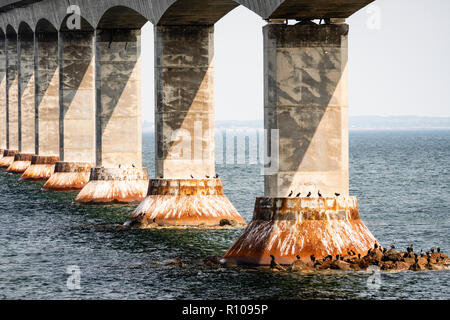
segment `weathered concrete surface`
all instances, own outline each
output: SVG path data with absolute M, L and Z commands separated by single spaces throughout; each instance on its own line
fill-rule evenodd
M 7 122 L 7 145 L 8 149 L 15 150 L 19 150 L 19 145 L 18 106 L 18 79 L 17 34 L 11 31 L 11 32 L 7 34 L 6 41 L 7 70 L 6 71 L 7 75 L 6 92 Z
M 141 107 L 141 73 L 140 30 L 97 30 L 96 40 L 96 67 L 97 109 L 97 120 L 96 165 L 113 168 L 119 165 L 130 167 L 133 165 L 137 167 L 142 167 L 142 140 Z
M 346 254 L 350 250 L 363 254 L 373 247 L 376 240 L 360 219 L 356 198 L 352 197 L 339 197 L 335 198 L 257 198 L 253 219 L 245 231 L 228 251 L 224 257 L 240 263 L 258 264 L 265 265 L 270 264 L 270 255 L 274 255 L 277 262 L 283 264 L 290 264 L 297 259 L 297 254 L 304 258 L 308 258 L 312 255 L 319 259 L 329 255 Z
M 0 94 L 0 149 L 7 149 L 7 137 L 6 133 L 7 129 L 6 114 L 7 109 L 6 106 L 6 41 L 4 33 L 0 32 L 0 92 L 3 94 Z M 3 151 L 0 155 L 3 156 Z
M 60 57 L 59 62 L 61 75 L 60 94 L 61 98 L 60 157 L 62 161 L 69 162 L 82 162 L 95 163 L 95 89 L 94 32 L 60 32 L 59 36 L 60 44 L 59 53 Z
M 36 133 L 37 139 L 36 154 L 43 156 L 59 156 L 59 120 L 60 116 L 59 107 L 59 79 L 58 56 L 58 34 L 55 32 L 47 33 L 35 33 L 35 57 L 36 61 L 35 66 L 36 98 L 36 124 L 37 131 Z
M 11 173 L 16 174 L 22 174 L 29 168 L 31 164 L 32 158 L 35 155 L 33 154 L 19 153 L 14 156 L 14 160 L 11 164 L 5 171 Z
M 91 163 L 75 162 L 57 162 L 55 165 L 55 169 L 53 174 L 51 176 L 46 182 L 43 187 L 43 191 L 71 191 L 84 189 L 83 188 L 89 181 L 91 169 L 95 166 Z
M 133 213 L 126 225 L 137 228 L 168 227 L 177 227 L 181 226 L 206 228 L 211 227 L 241 227 L 247 224 L 245 222 L 224 194 L 222 184 L 220 179 L 151 179 L 149 185 L 148 194 L 146 198 Z
M 75 199 L 76 202 L 87 204 L 127 203 L 143 201 L 148 187 L 149 178 L 147 168 L 93 168 L 91 171 L 90 178 L 88 184 L 83 188 Z
M 215 173 L 214 146 L 214 27 L 202 26 L 165 26 L 155 28 L 155 58 L 156 106 L 155 110 L 156 136 L 156 175 L 168 179 L 188 179 L 191 175 L 195 178 L 213 177 Z
M 19 124 L 19 150 L 23 153 L 34 154 L 36 151 L 36 140 L 35 131 L 36 133 L 35 120 L 36 116 L 35 111 L 35 93 L 34 70 L 34 34 L 29 32 L 25 33 L 19 33 L 18 38 L 19 88 L 18 86 L 19 94 L 18 98 L 20 119 Z
M 0 158 L 0 168 L 5 169 L 6 169 L 14 162 L 14 158 L 15 156 L 18 152 L 18 150 L 3 150 L 3 156 L 4 157 Z
M 265 176 L 265 195 L 269 197 L 286 197 L 292 190 L 294 194 L 300 192 L 304 195 L 311 191 L 315 196 L 319 190 L 324 195 L 332 195 L 336 192 L 348 196 L 349 185 L 348 166 L 348 79 L 347 75 L 348 35 L 348 24 L 334 25 L 282 25 L 270 24 L 264 27 L 265 109 L 265 128 L 269 130 L 275 129 L 279 130 L 279 170 L 274 174 Z
M 21 180 L 26 181 L 46 181 L 50 178 L 54 171 L 56 162 L 60 161 L 59 160 L 59 156 L 46 156 L 34 155 L 32 159 L 30 167 L 25 171 L 21 177 Z

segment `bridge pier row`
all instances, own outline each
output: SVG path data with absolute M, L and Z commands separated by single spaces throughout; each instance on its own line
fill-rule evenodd
M 348 85 L 347 70 L 348 48 L 348 24 L 328 24 L 324 25 L 308 24 L 287 25 L 283 24 L 268 24 L 263 28 L 264 40 L 265 98 L 265 127 L 273 136 L 266 141 L 271 152 L 271 167 L 265 170 L 265 197 L 257 198 L 253 218 L 246 230 L 224 256 L 239 263 L 270 264 L 272 254 L 278 263 L 291 264 L 298 256 L 309 261 L 311 254 L 320 259 L 328 255 L 347 254 L 348 249 L 364 254 L 373 246 L 376 240 L 360 219 L 356 198 L 349 196 L 348 159 Z
M 35 106 L 34 61 L 34 34 L 30 29 L 28 32 L 18 32 L 18 110 L 18 137 L 19 153 L 15 155 L 13 162 L 6 171 L 15 174 L 23 174 L 29 168 L 33 156 L 35 152 Z
M 18 79 L 17 46 L 17 33 L 8 29 L 6 35 L 6 118 L 7 129 L 6 134 L 7 150 L 1 160 L 0 158 L 0 168 L 6 169 L 14 162 L 14 155 L 19 151 L 18 128 Z
M 193 26 L 183 25 L 181 26 L 155 26 L 155 86 L 156 105 L 155 110 L 156 144 L 156 169 L 157 179 L 151 179 L 146 199 L 139 205 L 126 224 L 138 228 L 186 226 L 193 227 L 203 227 L 238 226 L 245 225 L 245 222 L 224 194 L 221 180 L 215 177 L 214 132 L 214 26 Z
M 34 54 L 35 60 L 34 67 L 35 95 L 35 126 L 36 150 L 35 154 L 32 158 L 30 167 L 23 174 L 21 179 L 27 181 L 47 181 L 54 172 L 55 164 L 59 159 L 59 77 L 58 54 L 58 32 L 44 31 L 36 31 L 34 41 Z
M 142 201 L 147 193 L 149 177 L 147 169 L 142 167 L 142 134 L 141 111 L 141 40 L 140 29 L 97 29 L 95 39 L 96 114 L 96 154 L 96 167 L 91 170 L 89 181 L 74 200 L 81 203 L 122 203 Z
M 59 36 L 59 54 L 60 88 L 60 161 L 56 163 L 54 172 L 42 188 L 47 191 L 64 191 L 81 190 L 88 183 L 91 169 L 95 167 L 95 35 L 94 31 L 60 31 Z

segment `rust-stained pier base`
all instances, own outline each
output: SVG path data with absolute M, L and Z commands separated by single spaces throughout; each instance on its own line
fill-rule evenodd
M 356 197 L 337 197 L 335 198 L 256 198 L 254 215 L 252 221 L 244 232 L 227 252 L 225 258 L 232 259 L 239 263 L 250 264 L 260 264 L 265 265 L 270 264 L 270 255 L 274 255 L 279 264 L 290 264 L 297 259 L 298 254 L 302 260 L 309 261 L 312 254 L 319 259 L 329 255 L 346 254 L 348 249 L 365 255 L 375 242 L 375 238 L 360 219 Z
M 42 156 L 36 155 L 32 157 L 31 164 L 27 170 L 23 174 L 21 177 L 21 180 L 26 181 L 47 181 L 54 172 L 56 162 L 60 160 L 58 156 Z
M 146 168 L 92 168 L 89 181 L 74 200 L 77 202 L 87 204 L 129 203 L 142 201 L 145 197 L 148 188 L 149 176 Z
M 89 182 L 90 173 L 92 168 L 96 166 L 90 163 L 78 162 L 57 162 L 55 165 L 55 169 L 53 174 L 51 176 L 46 182 L 43 187 L 43 191 L 72 191 L 79 190 L 83 189 L 85 185 Z
M 309 259 L 312 254 L 317 258 L 344 253 L 349 249 L 364 254 L 374 245 L 376 240 L 360 219 L 356 199 L 349 196 L 348 135 L 348 26 L 340 18 L 337 23 L 319 24 L 301 22 L 294 25 L 270 23 L 264 27 L 265 110 L 264 123 L 269 135 L 266 141 L 267 158 L 265 170 L 265 198 L 257 198 L 253 219 L 243 234 L 224 256 L 240 263 L 269 264 L 271 254 L 279 264 L 290 264 L 299 254 L 302 259 Z
M 14 161 L 15 155 L 19 153 L 19 151 L 17 150 L 4 150 L 3 152 L 3 156 L 4 157 L 0 158 L 0 168 L 3 169 L 7 169 Z
M 166 227 L 237 227 L 246 226 L 245 222 L 225 195 L 223 189 L 221 179 L 152 179 L 149 184 L 148 195 L 131 216 L 126 225 L 139 228 Z
M 35 154 L 19 153 L 14 156 L 14 160 L 10 166 L 6 169 L 6 173 L 7 172 L 15 174 L 22 174 L 29 168 L 31 164 L 32 158 Z

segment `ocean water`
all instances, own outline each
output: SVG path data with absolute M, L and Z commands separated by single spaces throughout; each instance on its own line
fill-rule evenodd
M 211 255 L 223 255 L 243 230 L 124 230 L 116 226 L 125 222 L 135 205 L 109 206 L 83 206 L 72 203 L 75 193 L 48 193 L 40 191 L 41 183 L 20 183 L 17 177 L 1 171 L 0 178 L 0 299 L 450 299 L 450 271 L 440 271 L 388 273 L 372 271 L 362 272 L 327 272 L 315 274 L 274 273 L 265 269 L 251 268 L 201 268 L 202 259 Z M 450 252 L 450 131 L 437 131 L 351 131 L 350 136 L 350 176 L 351 194 L 358 197 L 360 213 L 367 226 L 384 246 L 394 243 L 397 248 L 405 248 L 412 242 L 417 249 L 439 247 L 445 252 Z M 216 168 L 223 181 L 226 194 L 247 222 L 251 219 L 255 197 L 263 195 L 263 178 L 258 165 L 221 165 Z M 154 137 L 149 134 L 144 134 L 144 163 L 153 174 Z M 76 266 L 80 271 L 80 289 L 70 291 L 67 285 L 69 266 Z M 185 269 L 166 265 L 163 260 L 181 257 L 186 263 Z

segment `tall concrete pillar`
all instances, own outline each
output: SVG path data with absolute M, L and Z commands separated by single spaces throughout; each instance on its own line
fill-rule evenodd
M 6 118 L 6 57 L 6 39 L 4 34 L 0 34 L 0 160 L 3 156 L 4 149 L 7 149 L 6 131 L 7 125 Z
M 54 172 L 55 164 L 59 159 L 59 77 L 58 54 L 58 32 L 36 32 L 34 44 L 35 70 L 35 108 L 36 154 L 32 160 L 31 166 L 26 170 L 22 176 L 22 180 L 41 181 L 47 181 Z
M 96 31 L 95 44 L 96 117 L 96 168 L 92 169 L 89 182 L 81 191 L 75 200 L 84 203 L 100 203 L 141 201 L 145 196 L 148 186 L 148 173 L 146 168 L 142 168 L 142 129 L 141 106 L 141 37 L 139 29 L 105 29 Z
M 215 174 L 214 141 L 214 26 L 156 26 L 155 31 L 155 91 L 156 100 L 155 117 L 156 139 L 156 171 L 159 178 L 151 180 L 147 198 L 141 204 L 133 214 L 128 224 L 137 227 L 162 226 L 199 226 L 210 227 L 244 225 L 244 221 L 224 194 L 221 181 Z
M 90 171 L 95 165 L 95 61 L 95 42 L 94 31 L 61 31 L 59 35 L 60 106 L 60 162 L 56 162 L 55 172 L 44 185 L 44 190 L 59 191 L 81 190 L 89 182 Z
M 18 153 L 19 146 L 18 133 L 18 68 L 17 45 L 17 33 L 8 27 L 6 37 L 6 108 L 7 128 L 6 132 L 7 138 L 7 146 L 8 154 L 5 153 L 3 158 L 0 161 L 0 168 L 6 169 L 13 163 L 15 154 Z
M 227 253 L 225 257 L 246 263 L 269 264 L 271 254 L 281 263 L 291 263 L 299 254 L 302 259 L 309 260 L 310 255 L 320 258 L 329 255 L 343 254 L 352 249 L 363 254 L 374 245 L 375 239 L 360 219 L 356 199 L 348 195 L 348 83 L 347 70 L 348 48 L 348 24 L 317 25 L 313 23 L 299 23 L 295 25 L 271 24 L 264 27 L 265 111 L 265 128 L 271 133 L 269 149 L 272 153 L 271 166 L 265 170 L 265 197 L 256 199 L 254 215 L 251 224 Z
M 35 91 L 34 72 L 34 33 L 29 29 L 27 32 L 19 32 L 18 35 L 18 120 L 18 137 L 19 153 L 15 155 L 14 161 L 6 171 L 15 174 L 23 174 L 31 164 L 32 157 L 34 156 L 35 150 Z

